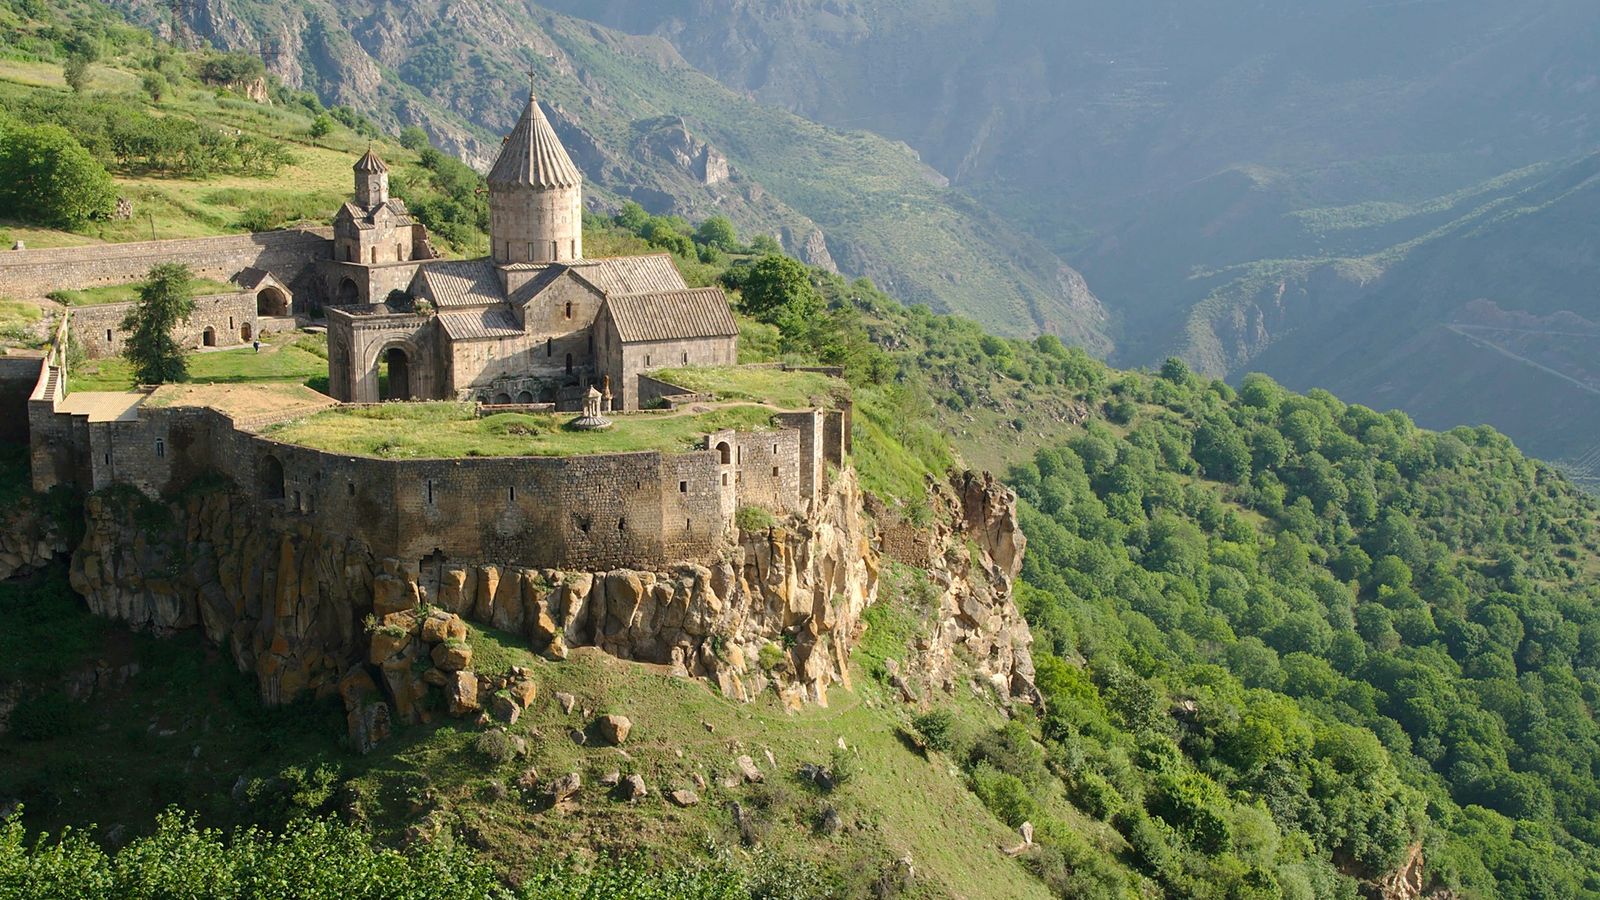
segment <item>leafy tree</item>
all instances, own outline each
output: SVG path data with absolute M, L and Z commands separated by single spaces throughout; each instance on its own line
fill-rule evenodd
M 716 215 L 708 218 L 697 228 L 694 237 L 695 242 L 729 252 L 736 250 L 739 246 L 736 230 L 731 220 L 724 216 Z
M 824 307 L 822 298 L 811 281 L 807 268 L 797 260 L 787 256 L 767 255 L 752 264 L 737 283 L 743 311 L 760 321 L 776 325 L 787 335 L 804 331 Z
M 403 128 L 400 133 L 398 139 L 401 146 L 416 152 L 420 152 L 431 147 L 431 142 L 426 132 L 418 126 L 412 125 Z
M 75 54 L 68 57 L 63 66 L 63 78 L 70 89 L 75 93 L 82 93 L 88 87 L 88 77 L 91 60 L 84 56 Z
M 145 72 L 141 80 L 141 87 L 150 98 L 152 102 L 159 103 L 167 93 L 169 89 L 169 85 L 165 76 L 159 71 Z
M 105 169 L 67 130 L 56 125 L 26 126 L 16 125 L 0 133 L 0 204 L 22 219 L 49 226 L 72 229 L 81 227 L 93 218 L 109 212 L 115 197 L 112 181 Z
M 187 380 L 187 351 L 174 338 L 175 328 L 194 312 L 192 274 L 186 265 L 175 263 L 161 263 L 152 268 L 139 290 L 139 297 L 121 324 L 128 336 L 123 355 L 132 363 L 135 384 L 160 384 Z
M 316 116 L 309 127 L 308 132 L 312 138 L 321 138 L 326 136 L 331 133 L 334 127 L 334 119 L 325 113 Z

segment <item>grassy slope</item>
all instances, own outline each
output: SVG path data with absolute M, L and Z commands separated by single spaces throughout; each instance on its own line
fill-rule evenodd
M 351 167 L 368 143 L 342 127 L 322 139 L 312 139 L 308 132 L 311 120 L 305 111 L 259 104 L 190 87 L 156 105 L 137 90 L 138 78 L 129 61 L 111 60 L 91 66 L 89 91 L 116 94 L 121 101 L 143 107 L 158 115 L 176 116 L 253 133 L 288 144 L 294 161 L 274 175 L 260 177 L 220 175 L 202 179 L 164 178 L 114 173 L 119 195 L 132 199 L 134 215 L 130 220 L 96 222 L 78 234 L 0 220 L 0 244 L 23 239 L 29 247 L 77 246 L 91 243 L 206 236 L 247 232 L 239 220 L 249 208 L 280 207 L 323 226 L 352 189 Z M 60 64 L 0 58 L 0 97 L 17 98 L 39 91 L 63 91 Z M 382 140 L 373 145 L 393 168 L 415 164 L 416 155 Z
M 403 729 L 370 756 L 356 757 L 338 747 L 342 716 L 335 699 L 276 711 L 259 708 L 251 681 L 194 634 L 158 641 L 86 615 L 55 572 L 0 586 L 0 606 L 26 615 L 3 638 L 9 652 L 34 651 L 5 670 L 25 683 L 91 667 L 102 658 L 114 668 L 136 661 L 138 674 L 80 704 L 46 692 L 64 718 L 63 734 L 33 741 L 1 734 L 0 796 L 22 798 L 30 827 L 55 829 L 92 823 L 144 831 L 167 803 L 194 809 L 211 825 L 249 823 L 263 811 L 234 792 L 239 780 L 271 777 L 287 766 L 334 765 L 345 785 L 331 804 L 368 823 L 382 841 L 392 841 L 435 809 L 470 832 L 505 872 L 525 872 L 541 857 L 592 858 L 635 853 L 677 861 L 687 853 L 739 846 L 729 805 L 736 801 L 758 810 L 765 847 L 811 859 L 846 874 L 858 891 L 908 853 L 931 894 L 976 897 L 1047 897 L 1041 885 L 997 848 L 1015 844 L 1014 834 L 984 809 L 945 760 L 918 755 L 899 736 L 907 714 L 873 675 L 885 655 L 904 656 L 905 644 L 879 638 L 857 653 L 854 691 L 834 690 L 829 707 L 787 712 L 771 696 L 746 705 L 724 699 L 708 685 L 586 651 L 559 665 L 537 659 L 497 632 L 473 631 L 478 670 L 496 672 L 516 663 L 534 669 L 541 696 L 511 731 L 528 739 L 529 757 L 497 765 L 472 748 L 476 729 L 455 720 Z M 530 766 L 544 778 L 577 770 L 586 784 L 576 809 L 543 812 L 519 795 L 514 780 Z M 565 734 L 585 723 L 581 711 L 625 713 L 635 724 L 625 751 L 573 744 Z M 841 737 L 859 762 L 859 775 L 827 796 L 803 784 L 794 774 L 802 763 L 825 763 Z M 652 795 L 633 807 L 608 799 L 597 779 L 615 769 L 644 776 Z M 732 771 L 735 756 L 750 753 L 767 773 L 767 786 L 724 788 L 713 775 Z M 663 800 L 662 791 L 689 786 L 693 771 L 711 780 L 699 806 L 681 810 Z M 1000 715 L 989 699 L 958 697 L 964 716 L 993 725 Z M 846 827 L 833 837 L 818 836 L 813 826 L 825 803 L 836 807 Z M 580 711 L 565 717 L 552 697 L 559 690 L 577 696 Z

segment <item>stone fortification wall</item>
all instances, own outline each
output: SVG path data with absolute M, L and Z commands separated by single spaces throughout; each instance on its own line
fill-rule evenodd
M 206 346 L 205 336 L 209 329 L 212 338 L 211 346 L 240 346 L 259 336 L 256 296 L 248 291 L 232 293 L 195 297 L 195 312 L 176 328 L 175 338 L 180 344 L 194 348 Z M 89 356 L 95 358 L 113 356 L 122 353 L 127 337 L 121 326 L 133 302 L 73 308 L 70 318 L 72 335 Z
M 315 266 L 318 260 L 332 258 L 331 229 L 288 230 L 235 236 L 154 241 L 0 252 L 0 293 L 21 297 L 41 297 L 52 291 L 128 283 L 142 279 L 156 263 L 177 262 L 189 265 L 197 276 L 226 281 L 248 266 L 270 271 L 293 291 L 297 299 L 321 297 L 321 289 Z
M 46 361 L 43 354 L 0 352 L 0 441 L 16 443 L 27 443 L 29 439 L 28 399 L 39 382 Z

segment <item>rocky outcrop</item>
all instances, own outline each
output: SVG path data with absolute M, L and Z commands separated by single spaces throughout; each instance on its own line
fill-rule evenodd
M 125 491 L 90 497 L 85 506 L 86 532 L 71 558 L 70 581 L 94 612 L 158 634 L 197 626 L 258 681 L 263 702 L 281 705 L 309 692 L 344 699 L 352 747 L 367 750 L 398 724 L 485 713 L 512 723 L 538 694 L 529 672 L 475 673 L 467 620 L 519 637 L 534 651 L 556 660 L 583 646 L 712 682 L 727 696 L 745 701 L 772 689 L 790 706 L 827 703 L 830 686 L 849 683 L 848 654 L 864 628 L 862 613 L 877 598 L 879 560 L 853 471 L 843 472 L 808 514 L 730 537 L 717 557 L 656 570 L 569 571 L 434 558 L 421 561 L 376 558 L 363 545 L 330 536 L 309 517 L 287 515 L 230 492 L 203 493 L 164 507 Z M 953 688 L 958 655 L 971 659 L 996 688 L 1008 695 L 1033 696 L 1030 636 L 1010 596 L 1025 543 L 1016 523 L 1013 495 L 992 478 L 968 475 L 933 488 L 934 523 L 907 536 L 892 524 L 879 541 L 896 555 L 913 546 L 939 596 L 910 673 L 925 687 Z
M 959 658 L 967 658 L 1000 694 L 1038 703 L 1031 649 L 1032 635 L 1013 598 L 1012 588 L 1021 571 L 1026 542 L 1017 520 L 1015 494 L 988 473 L 954 473 L 947 483 L 929 483 L 931 525 L 919 526 L 905 521 L 878 502 L 872 503 L 879 528 L 879 546 L 884 557 L 922 570 L 933 593 L 924 631 L 916 643 L 916 657 L 896 673 L 907 685 L 906 691 L 912 698 L 934 689 L 949 692 L 955 690 Z
M 57 556 L 66 553 L 69 548 L 59 526 L 30 499 L 19 504 L 0 516 L 0 581 L 45 566 Z

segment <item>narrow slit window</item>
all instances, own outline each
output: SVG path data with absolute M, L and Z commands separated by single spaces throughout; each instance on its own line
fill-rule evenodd
M 347 482 L 347 495 L 353 497 L 355 496 L 356 492 L 356 488 L 354 482 Z
M 514 486 L 508 486 L 508 500 L 511 502 L 515 502 L 516 498 L 516 490 Z
M 570 300 L 565 303 L 565 318 L 571 319 L 573 314 L 573 304 Z
M 426 483 L 426 497 L 427 501 L 430 505 L 434 503 L 433 484 L 432 480 L 428 480 Z
M 105 331 L 106 339 L 108 343 L 113 341 L 113 331 L 109 329 Z
M 772 469 L 772 476 L 776 478 L 779 474 L 779 467 L 775 466 Z
M 157 439 L 155 442 L 155 451 L 158 458 L 164 458 L 165 454 L 165 444 L 163 439 Z

